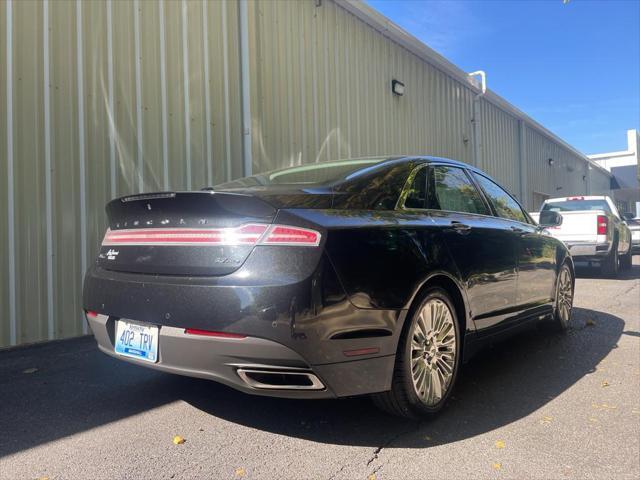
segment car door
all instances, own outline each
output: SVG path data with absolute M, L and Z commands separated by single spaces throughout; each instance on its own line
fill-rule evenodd
M 473 176 L 491 204 L 496 214 L 508 222 L 509 228 L 515 235 L 517 239 L 516 247 L 518 272 L 516 303 L 519 310 L 531 314 L 533 309 L 548 307 L 553 296 L 557 268 L 556 243 L 551 237 L 542 234 L 542 230 L 529 222 L 527 216 L 516 200 L 507 191 L 485 176 L 473 171 Z
M 430 167 L 427 194 L 433 220 L 440 228 L 444 237 L 444 243 L 449 250 L 466 288 L 471 315 L 478 330 L 494 327 L 509 318 L 516 296 L 516 249 L 515 234 L 509 227 L 509 223 L 503 219 L 493 216 L 489 206 L 465 169 L 460 167 L 447 165 L 435 165 Z

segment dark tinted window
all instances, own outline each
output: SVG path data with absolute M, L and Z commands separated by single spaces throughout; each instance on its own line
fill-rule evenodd
M 423 167 L 418 169 L 413 180 L 409 191 L 404 202 L 404 207 L 410 209 L 424 209 L 426 206 L 426 173 L 427 169 Z
M 225 183 L 216 186 L 215 189 L 251 187 L 252 186 L 285 185 L 289 185 L 309 187 L 326 185 L 347 179 L 366 171 L 368 167 L 372 167 L 382 162 L 383 158 L 359 159 L 313 163 L 275 170 Z
M 566 201 L 557 201 L 546 203 L 542 210 L 549 210 L 561 212 L 564 211 L 598 210 L 600 210 L 611 213 L 608 203 L 604 200 L 568 200 Z
M 492 181 L 483 176 L 473 173 L 474 176 L 484 191 L 497 212 L 498 216 L 509 219 L 527 223 L 527 218 L 518 204 L 506 191 Z
M 436 204 L 433 208 L 449 211 L 488 215 L 489 213 L 485 204 L 482 199 L 481 195 L 462 169 L 457 167 L 437 166 L 432 168 L 432 182 Z

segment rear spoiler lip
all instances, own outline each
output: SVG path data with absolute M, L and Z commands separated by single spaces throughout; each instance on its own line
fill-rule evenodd
M 245 197 L 251 197 L 256 195 L 244 193 L 219 191 L 207 190 L 201 190 L 170 191 L 164 191 L 144 193 L 129 195 L 115 198 L 114 201 L 119 201 L 123 203 L 138 201 L 167 198 L 174 198 L 179 194 L 191 194 L 214 195 L 229 195 Z

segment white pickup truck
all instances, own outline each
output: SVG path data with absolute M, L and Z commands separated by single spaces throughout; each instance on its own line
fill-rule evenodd
M 631 240 L 631 233 L 627 225 L 620 215 L 615 205 L 608 196 L 574 196 L 548 199 L 543 203 L 540 213 L 531 214 L 536 221 L 540 222 L 540 216 L 545 217 L 545 212 L 552 211 L 558 212 L 562 217 L 562 223 L 558 226 L 546 227 L 550 234 L 566 244 L 573 258 L 577 261 L 599 262 L 603 274 L 614 276 L 618 273 L 618 268 L 630 268 L 632 263 Z

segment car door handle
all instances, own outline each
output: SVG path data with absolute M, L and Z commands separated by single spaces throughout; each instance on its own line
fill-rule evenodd
M 467 233 L 470 231 L 472 227 L 466 224 L 456 221 L 452 221 L 450 225 L 451 228 L 458 233 L 465 234 L 463 233 Z
M 514 232 L 520 234 L 522 234 L 526 231 L 523 229 L 515 226 L 511 226 L 510 229 Z

